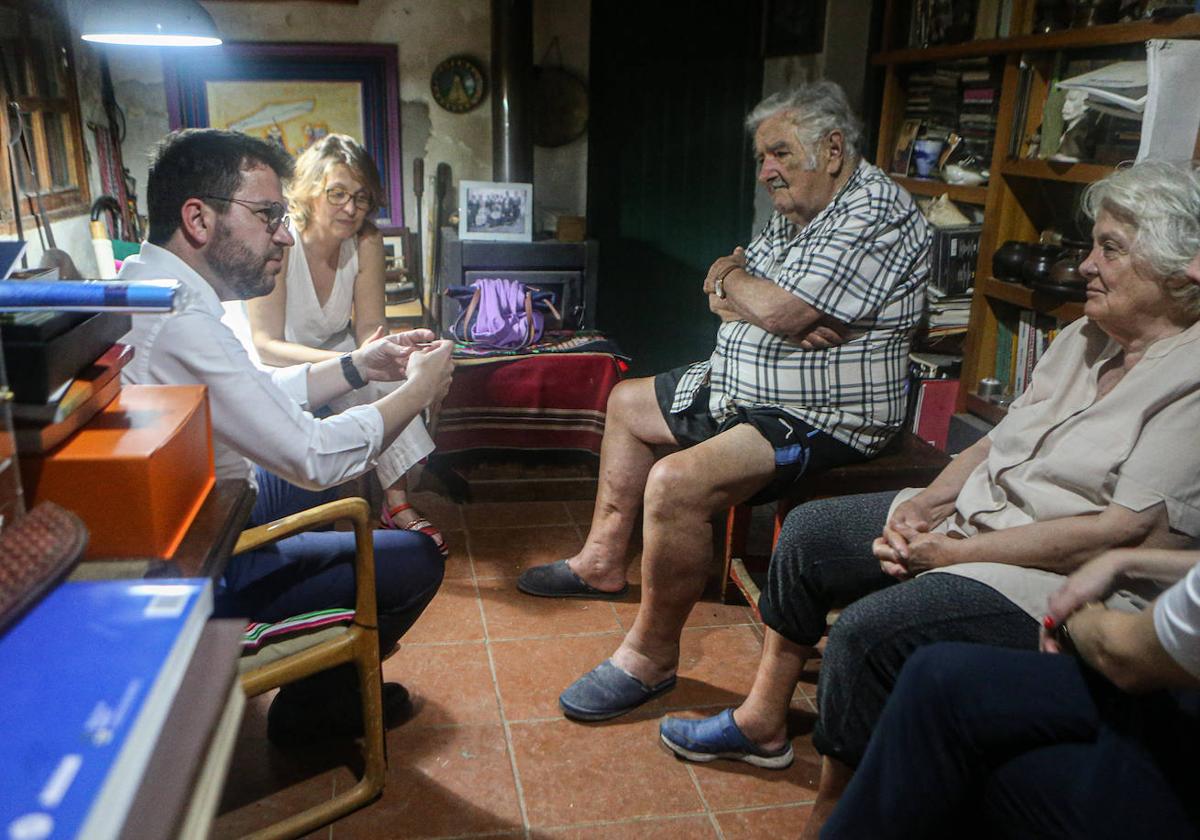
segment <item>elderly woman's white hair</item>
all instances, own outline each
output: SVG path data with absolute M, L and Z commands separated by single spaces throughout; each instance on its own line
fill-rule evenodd
M 841 87 L 832 81 L 820 80 L 771 95 L 758 104 L 746 118 L 745 125 L 752 135 L 762 123 L 778 114 L 787 114 L 790 122 L 795 126 L 797 138 L 803 147 L 808 159 L 805 167 L 810 170 L 817 166 L 815 151 L 822 140 L 835 131 L 842 134 L 846 159 L 855 163 L 860 156 L 859 147 L 862 132 L 861 123 L 853 112 Z
M 1193 319 L 1200 319 L 1200 286 L 1186 277 L 1185 269 L 1200 251 L 1200 172 L 1192 164 L 1144 161 L 1119 170 L 1089 186 L 1083 195 L 1083 210 L 1093 222 L 1102 210 L 1133 229 L 1135 236 L 1132 250 L 1134 258 L 1141 261 L 1165 286 Z

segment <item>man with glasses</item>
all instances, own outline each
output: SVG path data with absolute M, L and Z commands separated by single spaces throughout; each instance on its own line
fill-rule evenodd
M 272 291 L 286 248 L 292 245 L 280 181 L 291 175 L 292 165 L 286 154 L 266 142 L 235 132 L 201 129 L 173 133 L 160 145 L 148 176 L 149 236 L 140 254 L 125 261 L 121 279 L 171 278 L 184 284 L 183 302 L 170 314 L 135 317 L 133 329 L 122 340 L 136 348 L 135 360 L 122 371 L 125 381 L 137 384 L 198 384 L 207 386 L 217 478 L 249 479 L 259 490 L 250 524 L 256 526 L 337 498 L 336 485 L 373 469 L 376 457 L 418 413 L 444 395 L 450 384 L 452 342 L 436 342 L 428 329 L 380 338 L 338 358 L 264 372 L 255 366 L 234 334 L 222 322 L 222 302 L 262 296 Z M 354 606 L 354 533 L 330 531 L 296 535 L 263 549 L 232 557 L 218 588 L 214 614 L 271 622 L 322 609 Z M 444 567 L 432 540 L 414 531 L 376 532 L 375 547 L 380 649 L 388 652 L 422 612 L 440 585 Z M 284 687 L 271 706 L 267 734 L 278 745 L 321 736 L 353 736 L 363 729 L 353 670 L 349 666 Z M 308 412 L 368 381 L 391 381 L 406 380 L 384 398 L 323 420 Z M 391 684 L 384 687 L 385 719 L 393 723 L 411 707 L 403 686 Z

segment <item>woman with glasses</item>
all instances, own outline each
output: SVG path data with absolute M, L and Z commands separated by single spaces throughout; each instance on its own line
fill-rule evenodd
M 383 190 L 375 163 L 363 147 L 346 135 L 329 134 L 307 149 L 296 161 L 294 177 L 287 188 L 291 231 L 296 243 L 285 258 L 280 281 L 269 295 L 246 301 L 253 344 L 263 364 L 279 366 L 321 361 L 342 354 L 386 333 L 384 293 L 384 255 L 382 237 L 370 218 L 382 203 Z M 420 531 L 434 540 L 443 555 L 449 553 L 440 531 L 408 504 L 406 472 L 435 448 L 422 420 L 418 416 L 379 457 L 376 472 L 385 493 L 382 527 Z M 388 385 L 350 381 L 357 389 L 329 406 L 336 411 L 378 399 Z

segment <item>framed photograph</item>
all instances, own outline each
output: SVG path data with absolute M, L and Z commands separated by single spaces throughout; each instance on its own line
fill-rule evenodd
M 459 195 L 459 239 L 464 240 L 532 241 L 533 185 L 525 183 L 504 183 L 473 181 L 461 181 Z
M 891 167 L 891 174 L 907 176 L 910 165 L 915 141 L 923 122 L 919 119 L 907 119 L 902 124 L 897 136 Z
M 374 221 L 381 226 L 403 226 L 403 215 L 397 51 L 395 45 L 356 43 L 232 43 L 201 51 L 164 51 L 162 55 L 170 128 L 213 127 L 237 130 L 269 140 L 295 156 L 326 135 L 334 132 L 350 135 L 367 149 L 377 164 L 387 200 Z

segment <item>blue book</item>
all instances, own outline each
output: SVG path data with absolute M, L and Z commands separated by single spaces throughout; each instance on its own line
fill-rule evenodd
M 145 580 L 68 582 L 58 587 L 0 639 L 0 677 L 6 689 L 0 712 L 0 829 L 8 837 L 69 838 L 110 838 L 119 833 L 213 604 L 209 580 Z
M 149 313 L 172 311 L 181 283 L 172 280 L 112 281 L 87 280 L 79 281 L 30 281 L 0 281 L 0 311 L 49 309 L 59 311 L 109 311 Z

